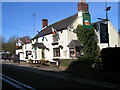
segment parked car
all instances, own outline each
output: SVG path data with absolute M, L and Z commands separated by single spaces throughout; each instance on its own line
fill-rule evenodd
M 7 60 L 11 61 L 9 60 L 11 60 L 10 53 L 11 52 L 7 52 L 3 51 L 0 53 L 2 59 L 6 61 Z
M 13 61 L 14 62 L 18 62 L 19 63 L 20 62 L 19 55 L 15 54 L 14 53 L 11 57 L 11 58 Z
M 10 56 L 2 56 L 2 59 L 6 61 L 7 60 L 9 60 L 10 62 L 11 58 Z

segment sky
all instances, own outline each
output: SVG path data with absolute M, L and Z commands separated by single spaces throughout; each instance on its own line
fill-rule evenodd
M 2 2 L 2 34 L 6 41 L 12 36 L 15 35 L 19 36 L 17 37 L 30 36 L 32 39 L 37 33 L 36 29 L 40 31 L 42 28 L 42 19 L 48 19 L 48 21 L 49 25 L 66 18 L 73 15 L 77 13 L 77 2 Z M 105 18 L 105 3 L 103 2 L 87 2 L 89 5 L 89 11 L 91 15 L 91 21 L 93 22 L 100 21 L 96 18 Z M 114 27 L 118 30 L 118 2 L 109 2 L 108 5 L 112 7 L 110 11 L 107 13 L 109 14 L 108 16 Z M 35 26 L 36 30 L 35 30 L 33 25 L 33 21 L 35 21 Z M 36 16 L 34 17 L 33 18 L 33 14 L 34 12 Z

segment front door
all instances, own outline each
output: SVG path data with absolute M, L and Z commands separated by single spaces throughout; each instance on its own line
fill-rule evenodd
M 60 48 L 53 48 L 53 57 L 60 57 Z

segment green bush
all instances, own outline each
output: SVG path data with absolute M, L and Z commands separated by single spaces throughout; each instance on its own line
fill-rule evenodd
M 33 63 L 31 62 L 34 60 L 30 59 L 28 61 L 29 63 Z
M 82 68 L 90 68 L 93 62 L 93 60 L 88 59 L 90 58 L 83 57 L 79 57 L 78 60 L 76 60 L 70 63 L 69 67 L 74 68 L 79 68 L 77 69 Z
M 72 73 L 74 75 L 79 77 L 83 79 L 87 79 L 101 81 L 112 83 L 118 83 L 119 85 L 120 81 L 120 78 L 119 80 L 120 73 L 116 72 L 112 73 L 114 72 L 103 70 L 105 69 L 95 69 L 91 67 L 94 62 L 88 58 L 86 57 L 79 57 L 78 60 L 76 60 L 70 63 L 70 64 L 66 70 L 66 72 Z M 112 59 L 114 59 L 113 57 Z
M 78 40 L 84 45 L 83 52 L 84 52 L 84 56 L 89 57 L 90 60 L 94 60 L 100 58 L 98 57 L 99 53 L 100 50 L 98 44 L 97 46 L 97 41 L 99 41 L 95 39 L 98 39 L 93 27 L 91 28 L 85 28 L 84 26 L 80 25 L 78 25 L 76 29 L 77 33 Z
M 69 64 L 74 60 L 70 59 L 62 59 L 60 62 L 60 66 L 69 66 Z
M 78 60 L 82 62 L 92 62 L 89 57 L 81 56 L 83 57 L 78 57 Z
M 103 62 L 103 68 L 104 70 L 115 71 L 113 72 L 117 71 L 115 72 L 120 72 L 120 59 L 119 61 L 120 55 L 120 47 L 114 47 L 116 48 L 110 47 L 112 48 L 106 48 L 102 49 L 101 54 L 101 58 Z
M 41 64 L 46 64 L 50 62 L 47 60 L 41 60 Z
M 83 76 L 85 76 L 83 75 L 87 73 L 90 74 L 92 70 L 92 68 L 93 60 L 88 59 L 90 58 L 84 57 L 79 57 L 78 60 L 76 60 L 70 63 L 69 67 L 67 69 L 68 72 L 71 72 L 77 74 L 79 73 L 80 74 Z

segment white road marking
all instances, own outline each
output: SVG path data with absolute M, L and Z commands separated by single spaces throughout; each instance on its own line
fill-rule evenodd
M 4 78 L 0 76 L 0 79 L 6 82 L 15 87 L 19 89 L 25 89 L 20 86 Z
M 12 85 L 13 86 L 15 87 L 23 90 L 23 89 L 26 90 L 26 87 L 27 89 L 31 89 L 31 90 L 37 90 L 27 85 L 24 84 L 5 75 L 0 73 L 0 75 L 2 75 L 0 76 L 0 79 L 4 80 L 6 82 Z M 2 77 L 1 76 L 2 76 Z

